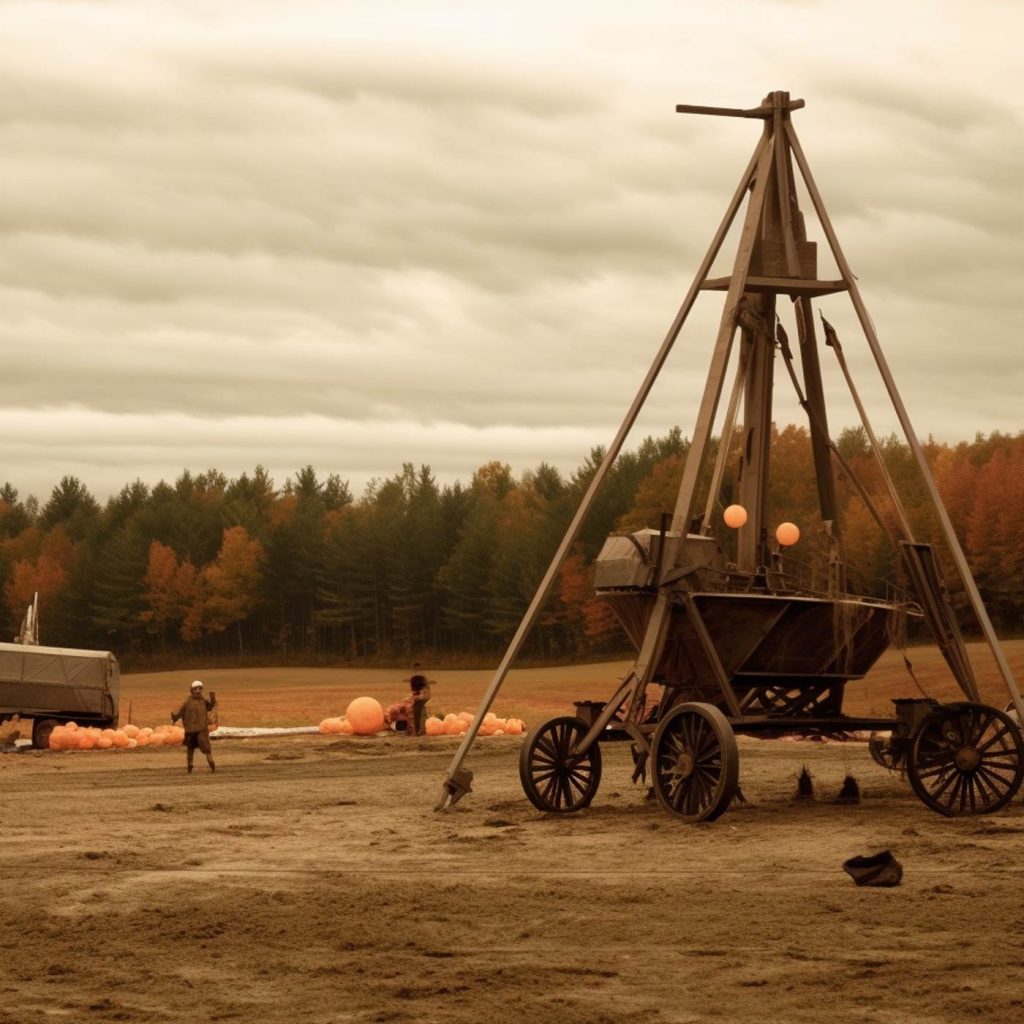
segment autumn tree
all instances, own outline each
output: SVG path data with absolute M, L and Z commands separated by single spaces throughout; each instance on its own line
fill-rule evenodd
M 173 549 L 154 539 L 149 547 L 146 573 L 144 579 L 143 609 L 139 618 L 161 637 L 161 644 L 165 647 L 169 628 L 181 625 L 195 600 L 197 573 L 190 560 L 179 561 Z
M 265 555 L 262 543 L 249 536 L 244 527 L 236 526 L 224 530 L 221 548 L 216 559 L 200 571 L 192 602 L 187 610 L 182 627 L 182 638 L 189 640 L 223 632 L 230 626 L 236 626 L 240 657 L 244 655 L 242 623 L 256 603 Z

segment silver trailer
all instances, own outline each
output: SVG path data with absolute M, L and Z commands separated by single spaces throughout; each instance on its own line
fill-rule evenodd
M 118 662 L 111 652 L 47 647 L 0 642 L 0 719 L 16 714 L 23 720 L 33 720 L 32 739 L 36 748 L 48 748 L 49 734 L 56 725 L 71 721 L 104 727 L 115 727 L 118 719 L 120 678 Z

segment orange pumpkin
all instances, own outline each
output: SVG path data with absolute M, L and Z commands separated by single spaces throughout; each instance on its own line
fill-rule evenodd
M 378 701 L 370 697 L 359 697 L 351 701 L 346 710 L 345 717 L 356 735 L 372 735 L 384 729 L 384 709 Z

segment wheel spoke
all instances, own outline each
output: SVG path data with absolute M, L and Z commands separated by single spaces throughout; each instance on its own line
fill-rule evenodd
M 980 766 L 978 770 L 978 775 L 984 779 L 994 790 L 1000 790 L 1004 793 L 1010 789 L 1012 785 L 1012 780 L 994 773 L 984 766 Z
M 1006 771 L 1011 773 L 1015 773 L 1018 767 L 1019 759 L 1014 751 L 1009 755 L 998 756 L 992 755 L 986 755 L 981 759 L 980 764 L 994 770 Z
M 566 725 L 560 725 L 555 727 L 555 747 L 559 761 L 564 761 L 569 749 L 568 737 L 569 733 Z
M 706 807 L 711 803 L 714 793 L 714 785 L 710 783 L 708 779 L 701 774 L 694 774 L 694 788 L 697 795 L 698 808 L 702 809 Z
M 932 796 L 937 800 L 954 781 L 958 782 L 960 778 L 960 773 L 953 769 L 941 784 L 931 789 Z M 958 788 L 954 785 L 954 792 Z
M 952 809 L 962 788 L 963 776 L 958 773 L 950 778 L 955 782 L 946 797 L 946 807 Z M 939 796 L 938 790 L 935 795 Z
M 983 804 L 986 807 L 995 802 L 999 794 L 989 781 L 984 778 L 983 773 L 979 770 L 974 776 L 972 781 Z
M 976 719 L 972 722 L 968 721 L 967 726 L 965 731 L 967 744 L 977 747 L 980 740 L 988 728 L 996 719 L 995 713 L 989 711 L 979 713 Z
M 557 773 L 552 773 L 541 788 L 541 792 L 543 797 L 546 802 L 551 803 L 553 799 L 553 795 L 558 783 L 558 778 Z
M 972 782 L 970 774 L 964 774 L 961 781 L 960 804 L 960 809 L 962 813 L 966 808 L 967 801 L 969 795 L 972 808 L 973 810 L 973 803 Z
M 918 771 L 918 778 L 923 781 L 937 776 L 939 781 L 948 773 L 957 771 L 955 763 L 951 762 L 950 763 L 929 768 L 923 771 Z
M 587 787 L 590 783 L 592 776 L 571 768 L 566 775 L 567 781 L 576 793 L 580 795 L 585 792 Z
M 1007 724 L 1000 722 L 996 732 L 992 735 L 983 743 L 976 743 L 975 745 L 979 752 L 984 753 L 998 741 L 1004 737 L 1010 735 L 1010 728 Z M 1004 745 L 1004 749 L 1008 750 L 1013 749 Z M 982 738 L 979 734 L 979 740 Z
M 681 805 L 686 795 L 685 781 L 681 776 L 677 776 L 671 783 L 671 798 L 673 806 L 680 810 L 684 810 Z
M 1011 766 L 1015 766 L 1020 759 L 1019 752 L 1014 748 L 1008 748 L 997 751 L 986 751 L 982 758 L 985 763 L 1004 762 Z
M 554 761 L 558 759 L 558 751 L 548 736 L 542 735 L 537 741 L 535 748 L 535 753 L 542 753 Z
M 684 715 L 680 717 L 681 732 L 685 748 L 689 750 L 693 750 L 696 744 L 700 729 L 700 724 L 692 719 L 692 717 Z
M 667 748 L 666 753 L 676 757 L 684 751 L 684 744 L 682 738 L 678 735 L 671 732 L 666 732 L 665 739 Z

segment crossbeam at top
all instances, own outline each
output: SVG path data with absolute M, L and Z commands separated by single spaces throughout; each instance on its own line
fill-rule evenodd
M 687 104 L 677 104 L 675 112 L 730 117 L 769 119 L 774 116 L 775 104 L 766 101 L 757 107 L 745 109 Z M 806 105 L 803 99 L 786 100 L 779 105 L 781 109 L 790 111 L 802 108 Z

